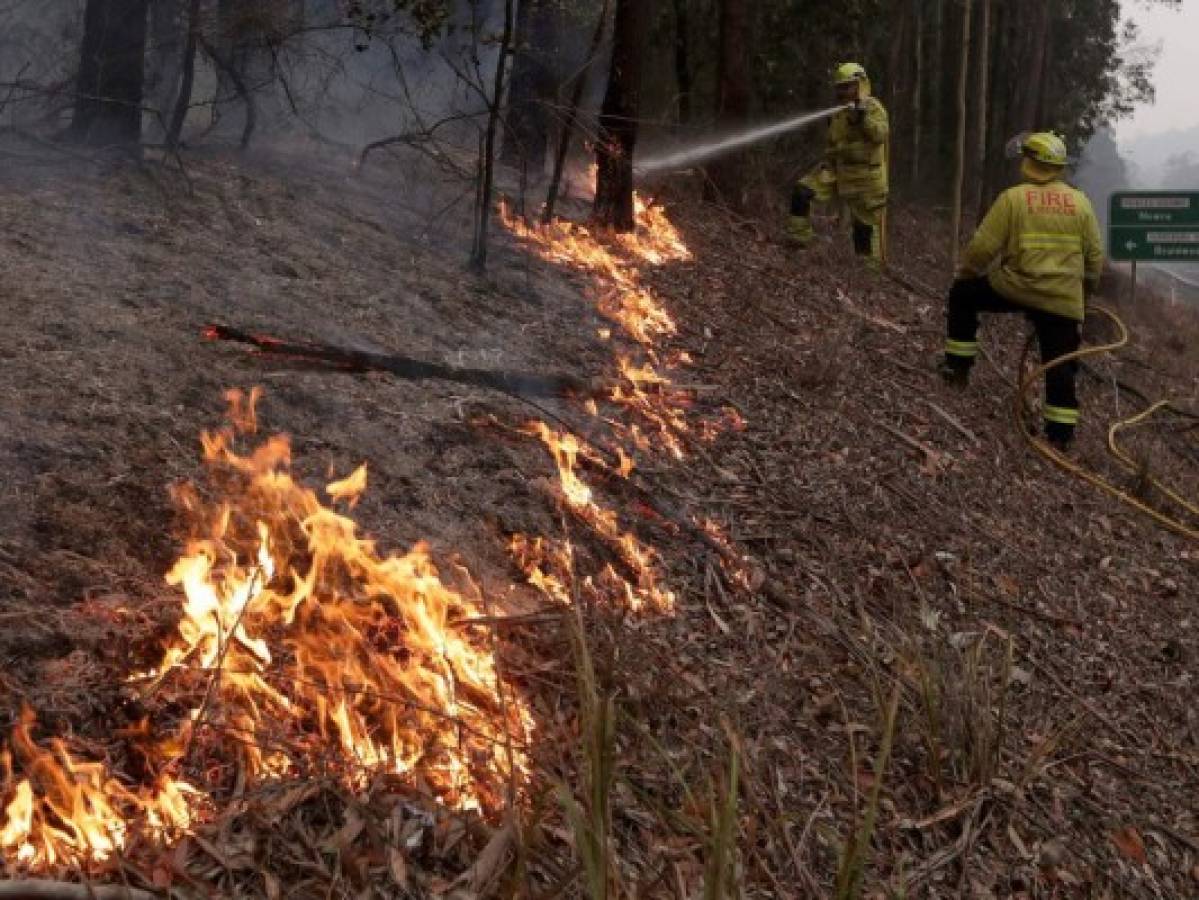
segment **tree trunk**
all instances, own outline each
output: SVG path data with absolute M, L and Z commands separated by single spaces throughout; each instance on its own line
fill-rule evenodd
M 569 150 L 589 76 L 595 59 L 602 43 L 611 0 L 603 0 L 590 45 L 582 68 L 576 76 L 569 107 L 562 126 L 552 174 L 542 215 L 542 224 L 548 224 L 553 221 L 556 202 Z
M 144 94 L 145 104 L 152 112 L 152 131 L 161 136 L 167 134 L 185 65 L 188 0 L 156 0 L 149 4 L 148 44 Z
M 968 87 L 970 56 L 973 0 L 963 0 L 961 42 L 961 51 L 958 74 L 956 106 L 957 110 L 955 152 L 955 172 L 953 188 L 951 244 L 951 265 L 956 265 L 960 245 L 964 190 L 967 160 L 966 144 L 968 109 Z
M 1053 45 L 1055 14 L 1057 7 L 1051 0 L 1046 0 L 1042 13 L 1043 19 L 1038 37 L 1038 51 L 1035 63 L 1035 76 L 1037 87 L 1037 99 L 1036 130 L 1044 130 L 1054 127 L 1058 124 L 1054 120 L 1053 92 L 1056 88 L 1054 82 L 1054 68 L 1050 63 L 1050 49 Z
M 1052 18 L 1052 0 L 1033 0 L 1032 5 L 1036 12 L 1027 19 L 1030 41 L 1024 78 L 1021 85 L 1018 127 L 1024 131 L 1032 131 L 1042 127 L 1037 119 L 1039 110 L 1041 93 L 1041 81 L 1046 67 L 1049 31 Z
M 496 66 L 492 93 L 489 99 L 489 112 L 487 126 L 482 142 L 479 166 L 479 186 L 475 216 L 475 233 L 470 262 L 472 271 L 481 272 L 485 271 L 488 255 L 488 243 L 491 207 L 493 202 L 495 151 L 501 113 L 504 101 L 506 72 L 515 26 L 515 11 L 516 0 L 504 0 L 504 23 Z
M 544 175 L 549 143 L 550 110 L 557 93 L 554 65 L 556 39 L 554 10 L 550 0 L 522 0 L 518 7 L 515 28 L 515 50 L 509 87 L 509 100 L 504 125 L 504 138 L 500 161 L 521 170 L 523 178 L 539 181 Z
M 891 42 L 891 48 L 888 56 L 887 85 L 889 92 L 889 106 L 899 109 L 910 86 L 908 78 L 910 53 L 909 38 L 911 19 L 904 8 L 896 13 L 899 20 L 895 25 L 897 32 Z M 893 172 L 898 170 L 897 162 L 903 152 L 904 146 L 899 139 L 899 132 L 891 139 L 892 155 L 887 164 Z
M 978 66 L 978 79 L 976 89 L 976 142 L 974 156 L 975 169 L 972 196 L 970 204 L 976 218 L 981 220 L 986 175 L 988 148 L 988 109 L 990 105 L 990 82 L 991 0 L 981 0 L 981 17 L 979 29 Z
M 912 133 L 911 172 L 912 190 L 918 189 L 922 160 L 923 117 L 924 73 L 923 63 L 924 47 L 924 29 L 923 0 L 913 0 L 914 56 L 915 69 L 912 93 Z
M 198 40 L 200 26 L 201 0 L 190 0 L 187 24 L 187 36 L 183 54 L 183 70 L 178 92 L 167 131 L 165 142 L 168 150 L 173 151 L 179 147 L 183 127 L 190 107 L 193 88 Z
M 749 57 L 749 5 L 747 0 L 720 0 L 717 100 L 717 124 L 722 131 L 732 131 L 746 124 L 749 118 L 752 96 Z M 736 154 L 712 163 L 708 171 L 710 183 L 718 199 L 737 209 L 742 208 L 744 201 L 744 155 Z
M 73 139 L 90 146 L 125 145 L 140 145 L 143 100 L 148 0 L 87 0 L 75 107 L 70 135 Z
M 643 0 L 616 0 L 612 58 L 607 88 L 601 112 L 596 152 L 598 170 L 594 214 L 597 224 L 623 232 L 632 232 L 635 227 L 633 188 L 633 161 L 638 129 L 640 98 L 640 75 Z
M 674 52 L 675 71 L 678 95 L 678 123 L 685 125 L 690 123 L 692 116 L 692 94 L 693 88 L 689 56 L 690 50 L 690 41 L 688 7 L 688 0 L 673 0 L 673 5 L 675 21 Z
M 1013 78 L 1017 77 L 1020 65 L 1019 47 L 1014 30 L 1014 22 L 1018 22 L 1021 10 L 1012 8 L 1006 2 L 992 5 L 992 23 L 993 47 L 990 53 L 990 69 L 989 78 L 991 102 L 988 112 L 988 145 L 992 150 L 987 156 L 983 194 L 978 213 L 980 219 L 1005 182 L 1008 162 L 1000 150 L 1015 129 Z
M 943 160 L 944 124 L 944 100 L 947 83 L 945 68 L 946 45 L 945 34 L 947 23 L 945 0 L 935 0 L 934 9 L 932 65 L 931 72 L 932 100 L 932 111 L 931 126 L 929 130 L 929 151 L 938 165 Z

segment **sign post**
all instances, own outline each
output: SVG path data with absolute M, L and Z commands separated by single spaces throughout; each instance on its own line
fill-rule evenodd
M 1135 301 L 1138 261 L 1173 262 L 1199 262 L 1199 191 L 1147 191 L 1113 193 L 1110 200 L 1109 229 L 1109 256 L 1112 261 L 1130 261 L 1132 294 Z

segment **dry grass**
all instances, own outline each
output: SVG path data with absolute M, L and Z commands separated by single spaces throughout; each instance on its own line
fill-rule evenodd
M 856 272 L 839 238 L 801 261 L 757 230 L 684 203 L 673 211 L 696 258 L 645 275 L 681 324 L 673 349 L 691 353 L 692 421 L 733 406 L 749 425 L 690 447 L 685 461 L 643 454 L 633 483 L 598 479 L 594 490 L 659 557 L 680 605 L 674 617 L 591 613 L 562 630 L 537 618 L 496 626 L 508 686 L 536 711 L 533 775 L 513 809 L 485 817 L 450 814 L 392 778 L 355 797 L 328 783 L 264 789 L 171 856 L 181 875 L 231 896 L 470 896 L 568 897 L 1064 896 L 1179 897 L 1193 893 L 1199 825 L 1189 797 L 1199 771 L 1199 721 L 1186 698 L 1199 641 L 1193 632 L 1193 549 L 1029 458 L 1008 424 L 1009 382 L 1025 338 L 1020 322 L 987 323 L 990 358 L 967 395 L 944 395 L 928 370 L 942 327 L 939 301 Z M 0 599 L 4 604 L 3 691 L 34 700 L 75 743 L 121 759 L 110 735 L 122 666 L 171 626 L 172 600 L 157 588 L 168 510 L 158 491 L 193 470 L 192 434 L 213 419 L 221 387 L 268 376 L 267 417 L 317 455 L 312 474 L 369 459 L 381 492 L 359 509 L 368 530 L 393 544 L 429 538 L 438 557 L 462 556 L 485 590 L 533 605 L 503 547 L 511 533 L 553 534 L 559 509 L 543 481 L 554 473 L 541 448 L 513 436 L 532 410 L 505 399 L 377 380 L 274 371 L 194 344 L 194 320 L 220 313 L 309 335 L 438 355 L 460 348 L 477 362 L 605 370 L 613 349 L 593 336 L 599 321 L 577 289 L 584 279 L 502 246 L 492 281 L 466 280 L 453 259 L 404 234 L 386 207 L 322 183 L 301 189 L 280 175 L 246 174 L 222 163 L 193 171 L 198 193 L 163 212 L 135 177 L 7 189 L 10 344 L 0 353 L 13 429 L 0 440 L 7 518 L 0 533 Z M 1084 386 L 1083 457 L 1098 456 L 1113 404 L 1112 373 L 1153 393 L 1194 391 L 1193 382 L 1146 350 L 1145 367 L 1116 361 Z M 896 253 L 920 281 L 940 287 L 937 223 L 898 209 Z M 1179 433 L 1166 442 L 1154 428 L 1131 439 L 1180 480 L 1192 477 Z M 1149 347 L 1167 346 L 1188 325 L 1169 318 L 1135 323 Z M 612 549 L 582 533 L 571 535 L 576 556 L 600 572 Z M 1115 830 L 1146 835 L 1143 860 L 1129 857 L 1110 837 Z M 137 847 L 130 878 L 149 881 L 158 858 Z M 102 209 L 101 242 L 75 219 L 77 207 Z M 697 538 L 692 521 L 718 523 L 728 546 Z M 581 429 L 602 427 L 570 407 L 551 411 Z

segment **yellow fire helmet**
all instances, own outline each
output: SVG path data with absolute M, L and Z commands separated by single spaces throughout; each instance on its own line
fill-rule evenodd
M 1040 132 L 1019 134 L 1009 142 L 1008 155 L 1013 158 L 1022 157 L 1032 160 L 1042 165 L 1061 168 L 1070 164 L 1065 140 L 1054 132 Z
M 867 82 L 868 78 L 866 70 L 860 64 L 852 62 L 839 64 L 834 70 L 833 75 L 833 85 L 836 86 L 858 82 Z

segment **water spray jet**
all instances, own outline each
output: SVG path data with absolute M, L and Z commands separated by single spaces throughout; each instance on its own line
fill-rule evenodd
M 806 113 L 772 124 L 737 133 L 724 138 L 713 140 L 665 155 L 634 163 L 634 173 L 644 176 L 660 172 L 680 169 L 727 154 L 739 149 L 798 129 L 830 117 L 847 107 L 842 104 L 819 111 Z

